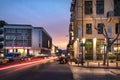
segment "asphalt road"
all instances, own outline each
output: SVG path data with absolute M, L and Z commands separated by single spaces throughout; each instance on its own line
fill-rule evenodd
M 41 64 L 37 63 L 33 65 L 29 64 L 31 65 L 25 65 L 27 66 L 22 65 L 7 69 L 3 70 L 0 70 L 0 80 L 120 80 L 120 75 L 117 75 L 111 72 L 111 69 L 95 68 L 88 68 L 84 67 L 72 66 L 71 64 L 71 66 L 67 64 L 60 64 L 57 62 L 52 62 L 54 63 L 49 63 Z
M 8 73 L 5 73 L 3 72 L 7 72 L 4 70 L 4 71 L 0 72 L 0 73 L 2 76 L 0 76 L 0 80 L 73 80 L 73 76 L 71 71 L 69 65 L 65 64 L 60 64 L 56 62 L 54 63 L 50 63 L 39 65 L 40 64 L 35 65 L 30 68 L 29 66 L 29 68 L 25 68 L 15 71 L 9 73 L 9 72 L 10 71 L 12 71 L 12 69 L 9 69 L 8 72 Z M 3 75 L 2 74 L 2 72 L 5 74 Z

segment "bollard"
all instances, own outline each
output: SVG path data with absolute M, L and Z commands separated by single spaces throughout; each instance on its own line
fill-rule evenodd
M 116 67 L 118 67 L 118 61 L 116 61 Z
M 98 62 L 98 67 L 100 67 L 100 62 Z
M 89 61 L 87 61 L 87 67 L 89 67 Z
M 109 67 L 109 61 L 107 59 L 107 67 Z
M 78 62 L 78 66 L 79 68 L 79 64 Z

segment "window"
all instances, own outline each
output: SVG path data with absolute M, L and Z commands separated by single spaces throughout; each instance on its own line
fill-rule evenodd
M 105 24 L 101 23 L 99 24 L 98 25 L 98 34 L 103 34 L 103 29 L 104 25 Z
M 92 34 L 92 24 L 86 24 L 86 34 Z
M 85 1 L 85 14 L 92 14 L 92 1 Z
M 115 32 L 117 35 L 119 31 L 120 32 L 119 24 L 117 23 L 116 22 L 115 28 Z
M 114 0 L 114 16 L 120 16 L 120 5 L 119 7 L 120 3 L 120 0 Z
M 96 3 L 96 13 L 99 14 L 104 14 L 104 0 L 97 0 Z

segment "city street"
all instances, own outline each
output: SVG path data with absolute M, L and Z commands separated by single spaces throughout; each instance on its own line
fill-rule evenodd
M 71 70 L 70 69 L 69 65 L 65 64 L 66 65 L 62 64 L 59 64 L 58 62 L 56 63 L 51 63 L 41 64 L 37 64 L 31 67 L 26 67 L 21 69 L 20 67 L 16 70 L 12 68 L 10 69 L 0 71 L 0 80 L 9 80 L 7 79 L 12 80 L 74 80 L 72 74 Z
M 0 74 L 0 80 L 9 80 L 7 79 L 12 80 L 118 80 L 120 79 L 120 75 L 118 75 L 112 72 L 113 71 L 115 70 L 113 69 L 109 69 L 97 68 L 93 68 L 81 67 L 65 64 L 59 64 L 59 62 L 53 62 L 53 63 L 37 64 L 39 63 L 30 66 L 26 65 L 28 66 L 21 66 L 8 69 L 4 70 L 1 70 L 0 72 L 1 76 Z

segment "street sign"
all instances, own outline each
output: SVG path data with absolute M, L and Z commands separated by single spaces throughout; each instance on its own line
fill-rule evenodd
M 80 46 L 83 47 L 85 46 L 85 43 L 80 43 Z

